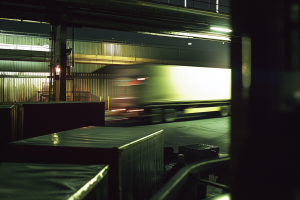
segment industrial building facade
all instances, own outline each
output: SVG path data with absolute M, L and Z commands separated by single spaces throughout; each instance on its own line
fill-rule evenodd
M 74 79 L 66 81 L 66 101 L 107 101 L 110 97 L 114 98 L 115 92 L 112 83 L 113 75 L 97 74 L 91 73 L 103 66 L 114 64 L 130 64 L 145 63 L 168 64 L 198 66 L 220 67 L 229 68 L 225 53 L 221 51 L 214 52 L 204 51 L 198 49 L 178 48 L 178 46 L 161 46 L 150 44 L 138 44 L 128 43 L 121 41 L 110 41 L 74 39 L 74 49 L 72 40 L 67 40 L 67 48 L 74 52 L 68 56 L 68 60 L 71 60 L 74 54 L 74 66 L 70 66 L 70 71 Z M 50 76 L 50 63 L 51 41 L 47 35 L 1 31 L 0 36 L 0 102 L 25 102 L 48 101 Z M 68 65 L 72 65 L 70 61 Z

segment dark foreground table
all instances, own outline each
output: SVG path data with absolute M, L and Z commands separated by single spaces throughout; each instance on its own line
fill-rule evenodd
M 107 189 L 108 191 L 108 178 L 107 173 L 108 169 L 108 165 L 76 165 L 54 164 L 40 164 L 18 163 L 0 163 L 0 200 L 47 200 L 45 199 L 54 200 L 52 199 L 60 200 L 97 200 L 108 199 Z
M 153 130 L 149 129 L 145 130 L 141 127 L 128 128 L 108 127 L 84 127 L 82 128 L 46 135 L 10 143 L 5 149 L 4 162 L 34 163 L 65 164 L 84 164 L 88 165 L 99 164 L 108 164 L 110 169 L 108 177 L 109 179 L 109 198 L 114 200 L 121 199 L 148 199 L 154 194 L 161 185 L 163 170 L 163 150 L 164 146 L 163 137 L 163 130 Z

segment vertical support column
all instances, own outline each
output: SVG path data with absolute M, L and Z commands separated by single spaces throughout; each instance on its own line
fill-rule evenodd
M 5 89 L 4 84 L 5 86 L 5 79 L 3 75 L 3 95 L 2 93 L 3 97 L 2 95 L 3 99 L 3 103 L 4 103 L 5 93 Z
M 55 45 L 56 29 L 55 31 L 56 26 L 52 24 L 51 23 L 51 28 L 49 40 L 50 40 L 50 62 L 49 69 L 50 73 L 49 82 L 49 97 L 48 101 L 52 101 L 56 100 L 54 98 L 55 92 L 56 90 L 54 88 L 55 80 L 54 76 L 55 76 L 54 70 L 55 64 Z
M 62 17 L 61 24 L 57 25 L 55 31 L 56 31 L 55 46 L 55 67 L 60 69 L 59 76 L 59 81 L 56 81 L 56 90 L 55 93 L 56 101 L 66 101 L 66 77 L 67 61 L 66 50 L 67 30 L 66 22 L 67 20 L 67 15 L 63 13 Z
M 73 93 L 72 91 L 73 97 L 73 101 L 75 101 L 75 89 L 74 85 L 75 87 L 74 81 L 75 81 L 74 77 L 75 78 L 73 73 L 75 66 L 75 56 L 74 58 L 75 50 L 75 44 L 74 40 L 75 34 L 74 25 L 72 28 L 72 82 L 73 88 L 72 86 Z M 70 70 L 71 72 L 71 69 Z
M 255 0 L 232 0 L 231 7 L 233 35 L 238 36 L 233 38 L 231 46 L 232 81 L 232 113 L 231 132 L 232 180 L 231 184 L 233 200 L 291 199 L 296 199 L 296 195 L 300 194 L 299 184 L 300 152 L 298 141 L 298 130 L 300 115 L 300 95 L 297 98 L 298 90 L 300 94 L 300 84 L 299 62 L 297 56 L 299 57 L 299 33 L 299 26 L 291 26 L 290 22 L 293 9 L 300 4 L 293 0 L 277 1 L 267 0 L 263 1 Z M 299 20 L 299 14 L 297 16 L 295 21 Z M 295 13 L 300 13 L 298 9 Z

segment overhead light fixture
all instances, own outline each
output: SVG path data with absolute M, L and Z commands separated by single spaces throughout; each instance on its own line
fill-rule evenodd
M 227 28 L 217 27 L 212 27 L 209 29 L 214 30 L 222 32 L 231 32 L 233 31 Z
M 195 38 L 195 39 L 199 38 L 208 39 L 221 40 L 230 41 L 230 38 L 226 35 L 207 34 L 201 34 L 181 32 L 173 32 L 162 34 L 164 33 L 160 33 L 142 32 L 138 32 L 138 33 L 154 35 L 161 36 L 170 37 L 187 38 Z
M 223 40 L 230 41 L 229 37 L 228 36 L 216 35 L 203 34 L 193 33 L 178 32 L 174 32 L 174 34 L 179 35 L 187 36 L 189 38 L 204 38 L 208 39 Z
M 172 37 L 184 38 L 188 38 L 190 37 L 177 35 L 165 34 L 156 33 L 146 32 L 139 32 L 137 33 L 147 34 L 159 36 Z

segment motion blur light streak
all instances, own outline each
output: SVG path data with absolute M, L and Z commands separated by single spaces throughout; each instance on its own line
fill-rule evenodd
M 215 27 L 211 27 L 210 29 L 223 32 L 231 32 L 233 31 L 227 28 Z
M 208 107 L 198 108 L 194 108 L 184 109 L 184 113 L 188 114 L 192 113 L 196 113 L 207 112 L 220 111 L 220 107 L 219 106 L 217 107 Z
M 183 67 L 177 66 L 170 72 L 170 76 L 178 94 L 185 96 L 185 99 L 196 100 L 210 100 L 212 99 L 217 100 L 221 98 L 224 99 L 231 99 L 231 69 L 212 68 L 198 67 Z M 197 90 L 202 95 L 196 97 L 191 95 Z M 199 85 L 207 85 L 207 87 L 203 87 L 200 91 Z M 179 85 L 177 80 L 181 80 Z
M 223 194 L 225 195 L 218 196 L 212 199 L 213 200 L 231 200 L 231 195 L 229 194 Z

